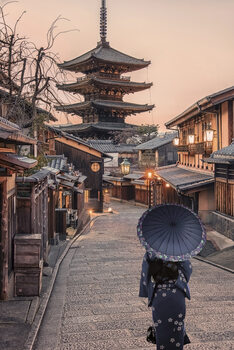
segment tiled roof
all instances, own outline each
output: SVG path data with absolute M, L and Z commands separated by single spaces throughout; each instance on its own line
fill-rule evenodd
M 129 174 L 124 176 L 124 179 L 137 180 L 139 180 L 143 178 L 144 177 L 144 173 L 131 173 Z
M 114 144 L 113 141 L 109 140 L 88 140 L 87 142 L 94 147 L 105 153 L 133 153 L 135 149 L 135 145 L 123 144 Z
M 144 61 L 144 59 L 138 59 L 123 53 L 112 48 L 108 45 L 107 44 L 103 45 L 98 45 L 97 47 L 78 57 L 69 61 L 65 61 L 64 63 L 58 65 L 60 68 L 65 69 L 72 69 L 72 68 L 77 66 L 77 71 L 80 64 L 82 64 L 91 59 L 95 59 L 108 62 L 112 62 L 117 64 L 136 65 L 134 66 L 144 67 L 148 66 L 150 63 L 150 61 Z
M 37 183 L 44 180 L 45 179 L 49 177 L 49 173 L 51 173 L 46 169 L 42 169 L 30 176 L 26 177 L 18 177 L 16 178 L 16 182 L 22 182 Z
M 137 150 L 149 150 L 158 148 L 173 141 L 177 134 L 177 132 L 175 133 L 166 133 L 165 135 L 159 136 L 156 137 L 146 142 L 141 144 L 136 147 Z
M 37 140 L 32 138 L 28 136 L 23 134 L 21 128 L 16 124 L 9 121 L 4 118 L 0 117 L 0 139 L 6 140 L 13 141 L 17 144 L 36 144 L 37 142 Z
M 125 111 L 128 113 L 132 113 L 143 112 L 151 110 L 154 108 L 154 105 L 150 105 L 146 104 L 144 105 L 125 102 L 120 101 L 104 100 L 96 100 L 92 101 L 86 101 L 84 102 L 67 105 L 60 106 L 56 106 L 57 111 L 61 111 L 75 114 L 80 112 L 81 111 L 87 111 L 85 110 L 95 107 L 93 108 L 101 109 L 99 108 L 106 109 L 116 109 L 121 111 Z
M 135 128 L 137 126 L 135 125 L 125 123 L 103 122 L 98 122 L 96 123 L 82 123 L 78 124 L 62 125 L 58 125 L 54 126 L 57 130 L 61 130 L 65 132 L 71 133 L 73 132 L 91 129 L 107 130 L 114 131 L 118 131 Z
M 68 133 L 62 130 L 64 129 L 59 126 L 51 126 L 47 125 L 48 129 L 55 132 L 56 134 L 66 138 L 74 141 L 80 144 L 84 145 L 97 151 L 100 152 L 103 157 L 107 157 L 110 158 L 110 156 L 108 156 L 104 153 L 103 153 L 98 149 L 92 146 L 86 141 L 78 137 Z M 84 125 L 82 124 L 77 124 L 80 125 Z
M 233 142 L 228 146 L 221 149 L 217 151 L 212 153 L 210 157 L 207 159 L 205 159 L 206 162 L 211 163 L 221 163 L 219 164 L 226 163 L 234 163 L 234 139 Z
M 25 169 L 30 169 L 36 166 L 37 164 L 37 160 L 23 156 L 20 156 L 16 154 L 8 153 L 0 153 L 0 165 L 2 166 L 6 165 L 7 166 L 12 166 L 16 168 Z
M 67 158 L 62 155 L 54 155 L 50 156 L 46 156 L 46 158 L 48 162 L 48 167 L 49 165 L 52 169 L 53 168 L 60 170 L 63 170 L 65 167 L 67 163 Z
M 67 84 L 58 85 L 57 87 L 62 90 L 66 90 L 70 91 L 81 90 L 83 87 L 88 86 L 91 84 L 98 85 L 98 84 L 107 85 L 114 87 L 122 87 L 139 90 L 149 89 L 152 85 L 152 83 L 141 83 L 128 81 L 123 79 L 119 80 L 104 79 L 96 77 L 89 77 L 91 78 L 86 77 L 88 78 L 73 83 Z
M 171 165 L 173 166 L 167 166 L 159 168 L 156 169 L 156 174 L 158 175 L 167 182 L 173 187 L 177 190 L 184 191 L 190 190 L 190 189 L 202 186 L 207 185 L 214 182 L 214 175 L 210 173 L 207 173 L 207 174 L 197 171 L 188 170 L 180 167 L 176 165 Z
M 206 110 L 225 101 L 232 100 L 234 100 L 234 86 L 225 89 L 217 92 L 207 96 L 199 100 L 192 105 L 183 112 L 177 116 L 165 123 L 166 127 L 170 128 L 171 127 L 179 124 L 182 120 L 184 121 L 189 119 L 195 116 L 200 114 L 201 112 Z

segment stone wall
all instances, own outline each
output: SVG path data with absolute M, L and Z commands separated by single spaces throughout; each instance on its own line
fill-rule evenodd
M 233 240 L 234 240 L 234 218 L 222 214 L 214 211 L 213 210 L 210 214 L 210 223 L 213 228 L 220 233 Z

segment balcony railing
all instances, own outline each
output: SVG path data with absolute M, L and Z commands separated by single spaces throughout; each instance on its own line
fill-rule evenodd
M 188 150 L 188 145 L 178 145 L 177 148 L 178 152 L 188 152 L 189 148 Z
M 210 155 L 213 151 L 213 143 L 211 142 L 200 142 L 198 143 L 191 144 L 185 145 L 181 145 L 177 146 L 178 153 L 179 152 L 187 152 L 190 154 L 188 155 L 203 154 Z

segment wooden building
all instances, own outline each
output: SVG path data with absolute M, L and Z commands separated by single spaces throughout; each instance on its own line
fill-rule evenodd
M 128 159 L 128 160 L 132 166 L 133 165 L 137 164 L 137 156 L 136 145 L 130 144 L 116 144 L 111 140 L 87 140 L 88 143 L 92 146 L 104 153 L 110 156 L 113 159 L 105 159 L 104 165 L 105 171 L 110 171 L 119 169 L 121 163 L 124 159 Z
M 178 159 L 177 150 L 173 143 L 174 138 L 177 136 L 177 133 L 170 132 L 168 133 L 164 133 L 160 134 L 156 137 L 135 147 L 138 152 L 138 165 L 140 169 L 143 168 L 143 169 L 159 167 L 176 163 Z
M 214 164 L 215 170 L 215 211 L 211 211 L 211 221 L 212 225 L 217 231 L 221 232 L 226 236 L 234 241 L 234 138 L 230 146 L 228 146 L 221 149 L 215 152 L 207 159 L 204 161 L 209 164 Z
M 214 179 L 214 165 L 206 162 L 205 159 L 214 152 L 230 144 L 234 134 L 234 116 L 233 112 L 234 94 L 234 86 L 201 99 L 183 112 L 165 124 L 168 129 L 176 129 L 179 134 L 179 138 L 174 139 L 177 144 L 178 156 L 178 164 L 166 167 L 156 169 L 157 178 L 160 184 L 161 189 L 159 191 L 160 195 L 158 199 L 161 202 L 178 202 L 187 205 L 197 212 L 205 223 L 211 223 L 211 218 L 210 213 L 215 210 Z
M 1 117 L 0 118 L 0 220 L 0 299 L 7 299 L 8 297 L 13 295 L 14 285 L 14 273 L 13 266 L 14 254 L 13 247 L 14 237 L 16 233 L 16 175 L 23 172 L 25 170 L 30 169 L 36 166 L 37 161 L 23 156 L 18 156 L 18 148 L 24 145 L 34 146 L 37 141 L 22 134 L 22 130 L 16 125 Z
M 106 1 L 102 0 L 100 29 L 101 39 L 95 48 L 85 53 L 78 57 L 60 64 L 59 67 L 61 69 L 84 74 L 84 76 L 78 78 L 76 82 L 69 84 L 63 84 L 58 86 L 59 89 L 75 94 L 80 94 L 85 99 L 81 102 L 57 107 L 57 110 L 73 114 L 82 118 L 82 123 L 74 125 L 61 126 L 62 130 L 77 136 L 88 138 L 89 137 L 110 138 L 114 131 L 122 131 L 134 127 L 133 125 L 125 123 L 125 117 L 152 110 L 155 105 L 139 104 L 131 103 L 123 101 L 123 97 L 127 94 L 133 93 L 147 89 L 151 87 L 153 83 L 137 82 L 131 82 L 130 77 L 122 76 L 122 74 L 142 69 L 149 66 L 150 62 L 142 59 L 138 59 L 113 49 L 106 40 L 107 32 L 107 17 Z
M 51 136 L 48 140 L 49 145 L 48 150 L 53 154 L 63 154 L 67 158 L 68 162 L 72 163 L 76 169 L 78 169 L 86 177 L 85 182 L 85 189 L 84 198 L 86 209 L 102 212 L 103 208 L 103 202 L 102 179 L 104 171 L 104 158 L 111 158 L 111 157 L 100 151 L 83 140 L 77 137 L 68 134 L 54 127 L 47 126 Z
M 17 234 L 40 234 L 41 238 L 41 258 L 45 264 L 48 262 L 49 243 L 48 238 L 48 188 L 49 172 L 46 170 L 41 170 L 30 176 L 24 177 L 16 177 L 17 191 L 16 203 L 17 217 Z

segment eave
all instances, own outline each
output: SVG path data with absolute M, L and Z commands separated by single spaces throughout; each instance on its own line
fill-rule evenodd
M 224 102 L 231 100 L 234 100 L 234 86 L 227 89 L 218 92 L 203 98 L 195 103 L 183 112 L 177 116 L 166 123 L 165 124 L 166 127 L 169 128 L 180 125 L 182 123 L 202 114 L 203 112 L 207 112 L 209 111 L 215 113 L 216 113 L 216 110 L 217 106 Z
M 152 110 L 154 107 L 154 105 L 150 105 L 146 104 L 145 105 L 135 104 L 124 102 L 120 102 L 105 100 L 96 100 L 92 101 L 88 101 L 80 103 L 68 105 L 60 106 L 56 106 L 56 110 L 76 114 L 78 115 L 83 112 L 85 112 L 93 108 L 98 110 L 100 109 L 104 110 L 108 110 L 122 112 L 127 115 L 132 114 L 144 112 Z
M 12 170 L 19 170 L 30 169 L 36 166 L 38 162 L 37 161 L 37 160 L 22 156 L 19 156 L 15 154 L 9 153 L 0 153 L 0 166 L 6 167 Z
M 96 67 L 114 66 L 119 68 L 122 67 L 120 70 L 123 72 L 128 72 L 141 69 L 146 67 L 152 62 L 148 61 L 144 61 L 144 59 L 138 59 L 123 53 L 110 47 L 109 43 L 99 43 L 96 48 L 93 49 L 82 55 L 58 65 L 59 68 L 62 69 L 77 72 L 82 72 L 84 73 L 89 71 Z
M 86 90 L 91 90 L 91 91 L 98 87 L 101 88 L 108 87 L 106 88 L 118 89 L 126 93 L 132 93 L 150 88 L 153 84 L 154 83 L 140 83 L 127 81 L 123 79 L 117 80 L 112 80 L 93 78 L 88 78 L 80 81 L 74 82 L 76 83 L 57 85 L 57 89 L 70 92 L 83 94 L 82 93 Z

